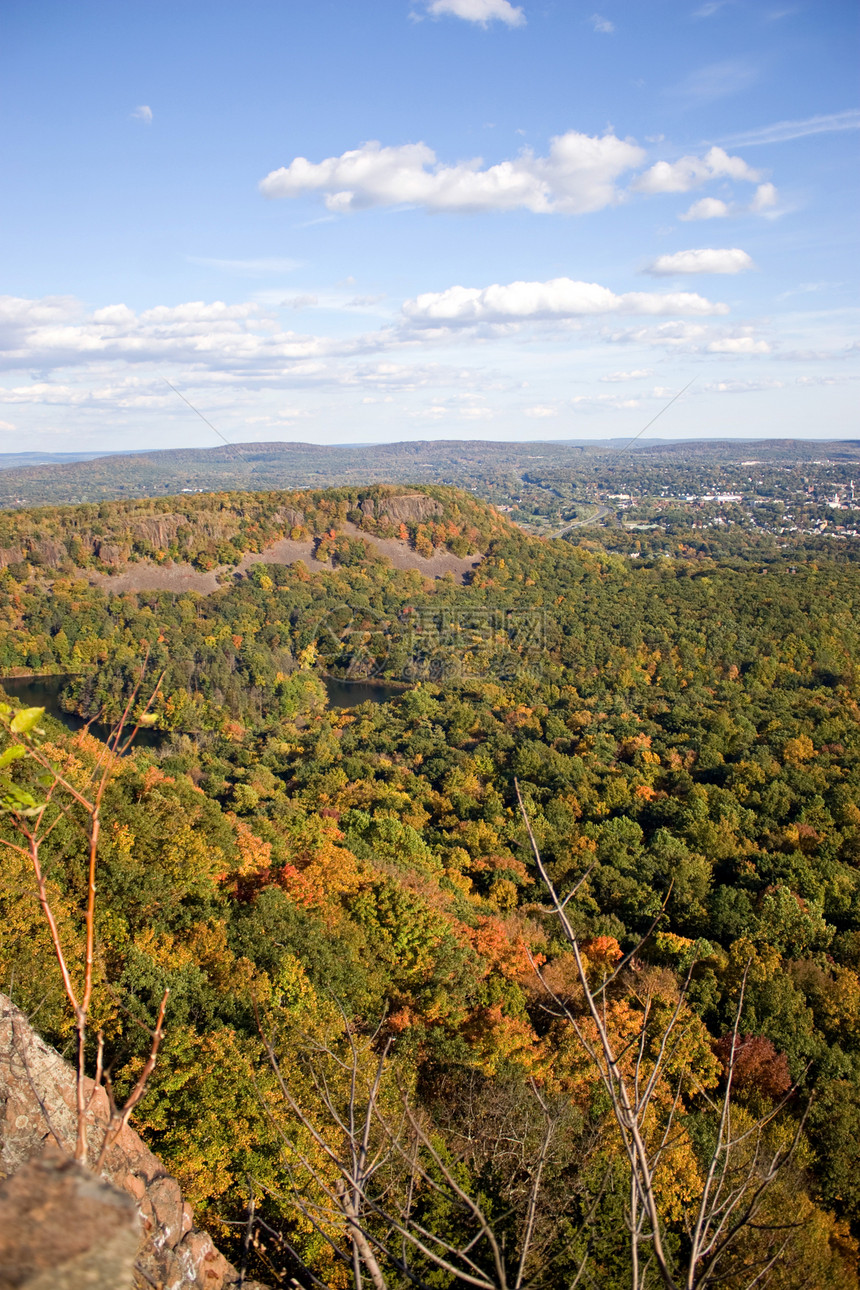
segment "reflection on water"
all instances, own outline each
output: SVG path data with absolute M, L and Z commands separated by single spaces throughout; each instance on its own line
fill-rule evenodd
M 24 707 L 43 707 L 49 715 L 57 719 L 70 730 L 77 731 L 86 724 L 77 713 L 66 711 L 61 704 L 62 692 L 71 678 L 63 675 L 9 678 L 0 678 L 0 686 L 10 698 L 16 698 Z M 330 708 L 351 708 L 366 702 L 381 703 L 404 693 L 403 686 L 344 681 L 325 677 L 324 682 Z M 167 737 L 166 732 L 141 728 L 135 737 L 135 746 L 158 748 Z M 97 738 L 106 739 L 110 733 L 110 727 L 93 722 L 90 730 Z
M 60 700 L 61 693 L 71 678 L 63 675 L 8 678 L 0 678 L 0 686 L 10 698 L 17 698 L 24 707 L 43 707 L 47 714 L 58 720 L 70 730 L 77 731 L 87 723 L 76 713 L 66 711 L 62 706 Z M 156 730 L 142 729 L 135 735 L 134 746 L 159 747 L 165 738 L 165 733 Z M 90 727 L 91 732 L 96 738 L 105 739 L 112 733 L 110 727 L 94 722 Z
M 331 678 L 323 678 L 327 693 L 329 706 L 335 708 L 347 708 L 357 706 L 366 702 L 381 703 L 404 694 L 404 686 L 379 683 L 341 681 Z

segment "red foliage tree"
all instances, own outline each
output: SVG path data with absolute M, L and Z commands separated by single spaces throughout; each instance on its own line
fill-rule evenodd
M 754 1089 L 775 1100 L 782 1098 L 790 1090 L 792 1083 L 786 1055 L 778 1051 L 770 1040 L 762 1036 L 744 1035 L 735 1038 L 734 1065 L 732 1077 L 733 1086 L 739 1090 Z M 716 1044 L 714 1050 L 727 1078 L 732 1054 L 732 1033 L 727 1033 Z

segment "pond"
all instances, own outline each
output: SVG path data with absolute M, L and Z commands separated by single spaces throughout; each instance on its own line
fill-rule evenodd
M 327 694 L 329 706 L 335 708 L 347 708 L 354 707 L 366 702 L 381 703 L 402 695 L 407 687 L 400 685 L 362 681 L 348 681 L 330 677 L 323 678 Z
M 11 678 L 0 678 L 0 686 L 9 697 L 18 699 L 25 707 L 42 707 L 51 716 L 73 731 L 81 729 L 86 723 L 77 713 L 67 711 L 61 706 L 60 695 L 71 677 L 63 675 L 56 676 L 35 676 Z M 164 740 L 165 732 L 160 731 L 140 729 L 135 737 L 135 746 L 158 748 Z M 95 737 L 106 739 L 111 733 L 110 728 L 94 721 L 90 728 Z
M 49 715 L 57 719 L 69 729 L 75 731 L 80 729 L 86 724 L 80 716 L 63 708 L 60 699 L 61 693 L 70 678 L 62 675 L 0 678 L 0 686 L 10 697 L 16 698 L 26 707 L 43 707 Z M 404 692 L 404 687 L 380 683 L 339 680 L 335 678 L 323 678 L 330 707 L 343 709 L 357 706 L 365 702 L 383 703 Z M 158 748 L 166 737 L 166 731 L 140 729 L 135 737 L 135 746 Z M 91 732 L 99 738 L 106 738 L 110 732 L 108 727 L 93 722 Z

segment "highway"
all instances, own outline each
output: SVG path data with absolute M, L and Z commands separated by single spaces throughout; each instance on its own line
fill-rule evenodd
M 560 538 L 569 532 L 576 528 L 600 522 L 612 513 L 612 509 L 601 506 L 592 514 L 584 518 L 574 521 L 555 531 L 542 535 L 548 538 Z

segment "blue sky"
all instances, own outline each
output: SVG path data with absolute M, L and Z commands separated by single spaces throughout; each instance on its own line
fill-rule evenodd
M 422 438 L 596 438 L 636 433 L 689 380 L 695 384 L 653 429 L 667 437 L 858 437 L 857 166 L 860 108 L 856 74 L 858 9 L 853 0 L 662 0 L 586 3 L 570 0 L 251 0 L 148 0 L 133 4 L 5 0 L 2 62 L 3 168 L 0 303 L 0 451 L 203 446 L 219 442 L 164 384 L 168 379 L 232 441 L 362 442 Z

